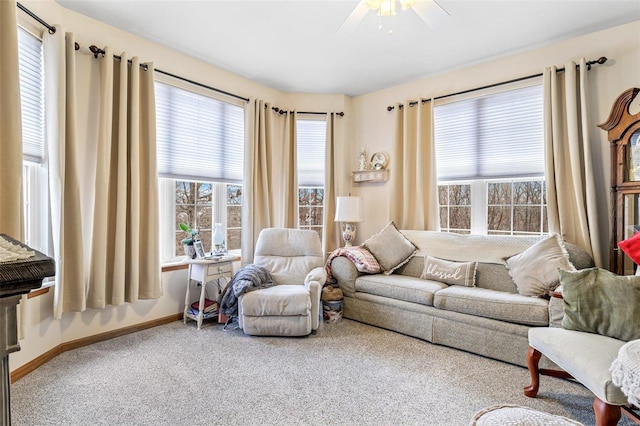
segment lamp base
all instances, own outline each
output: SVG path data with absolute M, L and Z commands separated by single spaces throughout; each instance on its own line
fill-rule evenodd
M 342 228 L 342 236 L 345 243 L 345 247 L 350 247 L 352 246 L 352 242 L 355 241 L 356 232 L 356 228 L 355 224 L 349 223 L 343 223 Z

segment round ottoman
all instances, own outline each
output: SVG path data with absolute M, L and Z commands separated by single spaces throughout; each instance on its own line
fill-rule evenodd
M 537 411 L 527 407 L 514 405 L 496 405 L 481 410 L 475 414 L 469 426 L 567 426 L 584 425 L 578 422 L 565 417 Z

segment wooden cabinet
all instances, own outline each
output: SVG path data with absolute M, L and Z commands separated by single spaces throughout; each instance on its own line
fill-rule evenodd
M 638 88 L 631 88 L 622 93 L 613 104 L 608 120 L 598 126 L 608 132 L 611 152 L 611 196 L 612 210 L 611 215 L 610 270 L 618 274 L 633 274 L 636 266 L 634 262 L 629 258 L 617 247 L 617 243 L 630 237 L 636 232 L 640 231 L 640 113 L 632 115 L 629 111 L 631 103 L 640 91 Z

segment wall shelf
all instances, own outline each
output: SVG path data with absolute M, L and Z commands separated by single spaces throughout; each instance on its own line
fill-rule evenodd
M 388 181 L 389 177 L 389 169 L 382 169 L 380 170 L 373 170 L 357 171 L 353 171 L 353 183 L 378 182 L 384 182 Z

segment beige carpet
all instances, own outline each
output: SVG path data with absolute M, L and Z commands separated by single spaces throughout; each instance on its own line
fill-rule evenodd
M 422 341 L 348 320 L 334 324 L 323 324 L 316 334 L 305 338 L 259 338 L 246 336 L 240 331 L 225 332 L 220 325 L 208 321 L 199 332 L 192 320 L 187 325 L 177 322 L 64 353 L 14 384 L 11 389 L 13 425 L 324 425 L 466 425 L 477 410 L 496 404 L 517 404 L 579 420 L 587 425 L 593 424 L 592 397 L 582 386 L 565 380 L 542 377 L 540 396 L 534 400 L 523 396 L 522 389 L 530 379 L 526 369 Z M 625 418 L 620 424 L 632 424 Z

